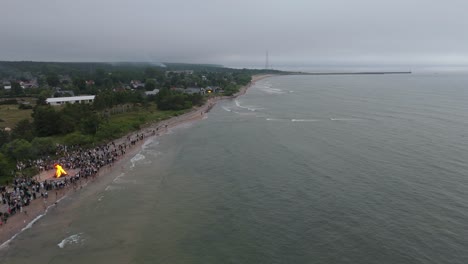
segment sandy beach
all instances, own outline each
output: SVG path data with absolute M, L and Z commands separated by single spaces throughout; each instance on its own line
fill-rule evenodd
M 125 142 L 128 136 L 132 137 L 143 134 L 145 140 L 139 140 L 136 144 L 131 146 L 124 155 L 120 157 L 117 161 L 110 165 L 105 166 L 100 169 L 96 177 L 102 177 L 111 172 L 115 168 L 119 168 L 119 163 L 138 153 L 145 141 L 152 137 L 157 137 L 167 133 L 170 129 L 185 123 L 192 122 L 203 119 L 206 115 L 218 101 L 226 99 L 231 99 L 245 94 L 249 88 L 258 81 L 274 75 L 254 75 L 250 83 L 240 88 L 239 92 L 232 96 L 218 96 L 209 98 L 201 107 L 195 107 L 190 111 L 182 115 L 165 120 L 156 123 L 148 124 L 140 130 L 135 131 L 114 141 L 116 145 Z M 33 200 L 29 206 L 25 207 L 22 213 L 18 213 L 10 217 L 7 222 L 0 226 L 0 249 L 4 247 L 18 235 L 23 231 L 32 227 L 34 223 L 47 213 L 48 210 L 52 210 L 65 196 L 73 194 L 79 188 L 85 188 L 87 184 L 92 184 L 95 178 L 80 179 L 77 188 L 70 187 L 55 191 L 51 191 L 47 199 L 40 198 Z M 40 181 L 48 180 L 52 180 L 54 171 L 50 170 L 36 175 L 35 178 Z M 79 170 L 68 170 L 69 175 L 74 175 Z M 153 132 L 157 129 L 157 133 Z

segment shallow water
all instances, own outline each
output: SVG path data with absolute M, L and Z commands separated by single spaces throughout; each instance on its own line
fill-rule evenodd
M 468 263 L 468 166 L 465 162 L 468 158 L 468 77 L 461 75 L 413 75 L 312 76 L 281 76 L 260 81 L 243 97 L 219 103 L 209 114 L 209 118 L 174 130 L 169 134 L 147 143 L 141 152 L 121 164 L 109 175 L 68 197 L 0 252 L 0 263 L 328 263 Z

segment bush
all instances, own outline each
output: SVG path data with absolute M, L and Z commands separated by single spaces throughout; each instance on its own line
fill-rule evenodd
M 93 143 L 93 138 L 92 136 L 84 135 L 78 132 L 74 132 L 65 136 L 63 140 L 65 145 L 70 145 L 68 146 L 75 145 L 80 145 L 84 146 L 89 145 Z
M 25 160 L 29 159 L 33 159 L 37 157 L 37 154 L 31 143 L 23 139 L 16 139 L 3 146 L 2 151 L 3 153 L 17 161 Z
M 19 104 L 19 109 L 25 110 L 28 109 L 32 109 L 34 108 L 30 105 L 26 104 Z
M 33 139 L 31 143 L 33 148 L 39 155 L 43 155 L 54 154 L 55 150 L 55 145 L 52 139 L 47 137 L 37 137 Z
M 125 130 L 124 126 L 121 124 L 109 123 L 105 123 L 99 127 L 96 133 L 96 137 L 98 141 L 100 141 L 112 139 L 117 138 L 123 135 Z M 128 128 L 128 123 L 127 126 Z
M 8 100 L 4 100 L 0 101 L 0 105 L 11 105 L 18 104 L 18 101 L 15 99 L 6 99 Z

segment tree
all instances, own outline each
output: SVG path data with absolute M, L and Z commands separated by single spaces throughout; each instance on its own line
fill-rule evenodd
M 44 106 L 36 106 L 33 111 L 32 115 L 33 119 L 33 125 L 37 135 L 42 137 L 45 136 L 49 136 L 58 134 L 60 130 L 59 129 L 60 124 L 59 121 L 59 114 L 49 105 Z
M 46 82 L 47 84 L 47 79 L 44 75 L 40 75 L 42 76 L 39 76 L 38 80 L 38 84 L 40 87 L 45 86 Z
M 81 124 L 81 131 L 86 134 L 92 134 L 92 135 L 96 134 L 98 128 L 100 123 L 100 121 L 97 115 L 95 114 L 91 114 L 93 115 L 88 115 L 82 119 Z
M 2 152 L 11 157 L 17 161 L 32 159 L 36 156 L 36 154 L 32 147 L 31 143 L 23 139 L 16 139 L 7 144 L 3 146 Z
M 59 85 L 60 81 L 58 76 L 56 75 L 58 74 L 49 74 L 46 79 L 47 82 L 49 86 L 53 87 L 57 87 Z
M 156 76 L 157 72 L 158 71 L 154 68 L 149 67 L 145 69 L 144 74 L 145 78 L 154 78 Z
M 32 147 L 37 154 L 41 155 L 45 155 L 54 154 L 55 148 L 54 144 L 51 138 L 45 137 L 37 137 L 33 139 L 31 143 Z
M 23 94 L 23 89 L 20 84 L 16 82 L 12 82 L 11 85 L 11 93 L 14 95 L 19 95 Z
M 7 156 L 1 153 L 0 154 L 0 178 L 10 175 L 12 171 L 14 166 L 13 163 L 8 161 Z
M 86 81 L 84 79 L 80 78 L 75 78 L 73 81 L 73 85 L 78 88 L 81 92 L 86 90 Z
M 37 99 L 36 104 L 39 105 L 47 105 L 47 100 L 46 102 L 47 97 L 43 96 L 45 95 L 40 94 Z
M 9 141 L 10 135 L 7 131 L 5 131 L 2 129 L 0 129 L 0 147 L 7 143 Z
M 145 83 L 145 90 L 148 91 L 154 91 L 152 90 L 156 89 L 156 81 L 153 79 L 147 79 Z
M 12 140 L 13 139 L 24 139 L 28 141 L 31 141 L 34 137 L 34 127 L 32 123 L 27 119 L 23 119 L 16 124 L 11 133 Z

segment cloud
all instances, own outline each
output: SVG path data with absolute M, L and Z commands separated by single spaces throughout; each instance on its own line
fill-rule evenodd
M 376 64 L 464 64 L 468 62 L 468 37 L 464 32 L 468 25 L 468 19 L 463 11 L 468 9 L 468 1 L 424 1 L 420 0 L 406 1 L 337 0 L 281 1 L 246 0 L 232 1 L 212 0 L 184 1 L 178 0 L 166 1 L 138 0 L 134 1 L 112 0 L 93 1 L 89 0 L 74 1 L 68 0 L 15 0 L 2 3 L 6 11 L 0 17 L 0 33 L 2 40 L 1 60 L 90 61 L 179 61 L 235 65 L 262 64 L 265 59 L 265 51 L 269 49 L 271 62 L 278 64 L 290 63 L 331 64 L 371 63 Z

